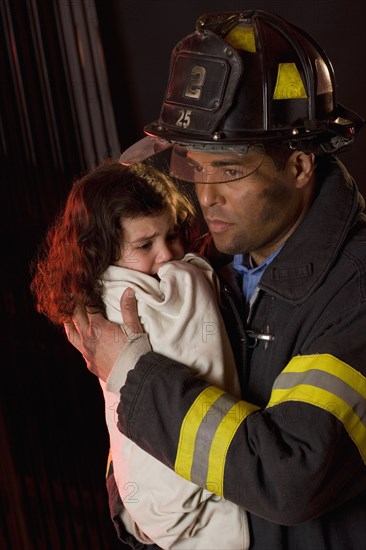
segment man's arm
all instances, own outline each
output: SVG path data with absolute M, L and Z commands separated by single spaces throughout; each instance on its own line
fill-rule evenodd
M 188 368 L 155 353 L 145 354 L 128 374 L 126 383 L 121 390 L 121 401 L 118 409 L 120 430 L 145 450 L 186 478 L 232 501 L 259 516 L 276 523 L 292 525 L 317 518 L 366 491 L 366 393 L 364 332 L 366 313 L 366 303 L 356 301 L 351 308 L 345 303 L 342 311 L 319 321 L 301 350 L 301 354 L 291 360 L 274 382 L 270 401 L 263 408 L 235 399 L 194 376 Z
M 365 416 L 366 378 L 348 362 L 337 358 L 337 344 L 351 351 L 353 338 L 347 335 L 357 333 L 355 324 L 359 323 L 358 335 L 364 332 L 365 305 L 360 305 L 357 312 L 353 307 L 353 317 L 344 319 L 341 326 L 334 325 L 325 339 L 320 335 L 305 352 L 309 355 L 298 370 L 295 360 L 289 363 L 275 383 L 270 403 L 264 408 L 260 409 L 249 403 L 235 399 L 193 375 L 189 368 L 152 352 L 142 355 L 135 368 L 128 373 L 126 384 L 121 388 L 121 401 L 118 408 L 120 430 L 147 452 L 186 478 L 268 520 L 285 525 L 291 525 L 314 519 L 366 490 L 366 439 Z M 101 343 L 95 340 L 92 346 L 79 343 L 79 351 L 86 349 L 91 371 L 97 373 L 100 367 L 105 377 L 111 371 L 104 357 L 102 368 L 95 363 L 102 352 L 94 349 Z M 336 386 L 323 390 L 322 385 L 328 369 L 337 369 Z M 132 298 L 126 296 L 121 304 L 122 312 L 128 297 L 129 323 L 136 326 L 137 318 Z M 303 370 L 302 384 L 289 384 L 289 379 Z M 318 386 L 316 393 L 302 393 L 300 386 L 313 388 Z M 115 387 L 124 385 L 124 378 L 116 377 Z M 351 394 L 338 396 L 349 385 Z M 77 331 L 79 335 L 90 334 L 83 322 L 84 331 Z M 315 369 L 321 374 L 318 379 L 311 378 Z M 119 341 L 117 357 L 125 344 Z M 353 403 L 349 404 L 347 395 L 352 395 Z M 357 349 L 362 364 L 363 354 Z M 329 342 L 333 343 L 334 349 L 329 350 Z M 343 397 L 347 405 L 342 407 Z
M 155 353 L 149 353 L 140 359 L 135 369 L 128 374 L 126 384 L 121 390 L 121 399 L 118 409 L 120 430 L 145 450 L 186 478 L 268 520 L 285 525 L 292 525 L 314 519 L 353 497 L 366 489 L 365 454 L 366 450 L 365 425 L 348 408 L 341 411 L 331 397 L 327 397 L 327 406 L 309 393 L 292 398 L 286 387 L 287 381 L 273 391 L 273 399 L 266 408 L 260 409 L 247 402 L 237 400 L 191 375 L 189 369 Z M 354 392 L 365 392 L 365 378 L 355 371 L 341 365 L 342 373 L 350 373 L 355 376 Z M 312 376 L 311 361 L 321 359 L 316 355 L 309 357 L 308 377 Z M 337 359 L 330 356 L 324 358 L 324 365 L 328 359 L 338 365 Z M 296 362 L 288 365 L 288 374 L 296 368 Z M 282 391 L 288 396 L 281 398 L 275 394 Z

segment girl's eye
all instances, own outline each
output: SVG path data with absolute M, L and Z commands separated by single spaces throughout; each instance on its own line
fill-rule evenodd
M 167 240 L 170 242 L 175 242 L 179 237 L 179 232 L 174 232 L 176 233 L 173 233 L 167 236 Z
M 150 241 L 148 242 L 143 244 L 138 247 L 138 249 L 143 250 L 149 250 L 151 248 L 152 244 L 152 242 Z

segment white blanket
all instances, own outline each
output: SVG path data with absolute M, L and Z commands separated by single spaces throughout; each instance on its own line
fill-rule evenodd
M 240 398 L 239 384 L 232 351 L 218 305 L 219 285 L 214 271 L 204 258 L 188 253 L 183 260 L 168 262 L 158 272 L 158 279 L 139 272 L 111 265 L 103 276 L 105 305 L 108 319 L 121 324 L 120 298 L 125 288 L 133 288 L 137 297 L 139 318 L 148 336 L 153 350 L 192 367 L 200 377 Z M 180 477 L 141 449 L 119 432 L 115 410 L 120 397 L 106 390 L 105 384 L 101 382 L 105 400 L 106 421 L 109 432 L 115 479 L 126 510 L 123 514 L 123 520 L 128 530 L 146 545 L 151 540 L 162 548 L 216 550 L 241 550 L 249 547 L 246 513 L 228 501 L 224 500 Z

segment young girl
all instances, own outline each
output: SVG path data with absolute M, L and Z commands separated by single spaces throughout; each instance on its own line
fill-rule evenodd
M 202 256 L 190 253 L 195 235 L 194 208 L 168 178 L 153 167 L 141 164 L 127 167 L 110 160 L 105 162 L 74 183 L 63 211 L 47 234 L 44 247 L 39 257 L 31 288 L 37 303 L 37 309 L 58 325 L 71 321 L 75 305 L 82 304 L 91 312 L 101 312 L 112 321 L 121 323 L 119 300 L 124 289 L 130 287 L 135 291 L 140 319 L 153 350 L 179 361 L 190 351 L 192 368 L 203 378 L 239 397 L 239 385 L 231 349 L 218 306 L 219 288 L 214 271 Z M 104 393 L 106 422 L 109 432 L 114 474 L 122 503 L 120 516 L 128 532 L 145 544 L 156 543 L 160 548 L 233 550 L 248 548 L 249 542 L 245 514 L 243 510 L 182 478 L 147 454 L 118 431 L 115 411 L 119 389 L 113 387 L 113 380 L 108 379 L 106 383 L 100 382 Z

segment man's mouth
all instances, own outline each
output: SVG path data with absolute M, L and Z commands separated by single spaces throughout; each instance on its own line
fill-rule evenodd
M 234 225 L 234 224 L 228 222 L 224 220 L 222 220 L 218 218 L 206 218 L 206 222 L 208 226 L 211 233 L 220 233 L 224 232 Z

